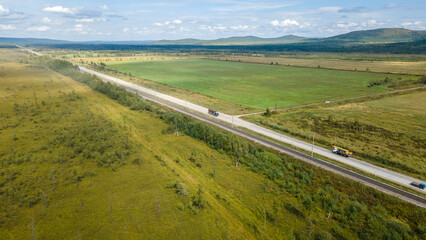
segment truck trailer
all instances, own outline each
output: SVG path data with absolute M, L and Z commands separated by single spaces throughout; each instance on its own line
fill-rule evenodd
M 333 149 L 332 152 L 346 157 L 350 157 L 352 154 L 353 153 L 349 151 L 349 150 L 341 148 L 337 146 L 333 145 Z
M 215 117 L 219 116 L 219 114 L 216 110 L 210 109 L 208 109 L 208 113 L 211 115 L 215 116 Z
M 411 182 L 410 185 L 414 186 L 415 187 L 419 187 L 417 188 L 424 189 L 426 187 L 424 183 Z

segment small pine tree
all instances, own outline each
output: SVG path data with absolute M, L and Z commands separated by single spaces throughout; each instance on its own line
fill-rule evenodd
M 271 117 L 271 112 L 269 108 L 267 108 L 264 114 L 264 115 L 269 117 L 270 115 Z

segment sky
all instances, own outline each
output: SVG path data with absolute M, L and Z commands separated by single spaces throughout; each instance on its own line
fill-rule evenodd
M 426 0 L 389 1 L 375 0 L 340 1 L 334 0 L 265 0 L 261 1 L 247 0 L 166 0 L 148 1 L 122 0 L 118 1 L 104 0 L 76 0 L 72 1 L 52 0 L 0 0 L 0 37 L 25 37 L 44 38 L 80 41 L 100 40 L 107 41 L 151 40 L 193 38 L 204 39 L 212 39 L 235 36 L 277 37 L 292 34 L 307 37 L 327 37 L 358 30 L 394 27 L 418 30 L 426 30 Z

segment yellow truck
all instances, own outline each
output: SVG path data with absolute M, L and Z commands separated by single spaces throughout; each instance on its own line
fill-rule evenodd
M 346 157 L 350 157 L 352 154 L 353 153 L 348 150 L 343 148 L 341 148 L 337 146 L 333 145 L 333 149 L 332 152 Z

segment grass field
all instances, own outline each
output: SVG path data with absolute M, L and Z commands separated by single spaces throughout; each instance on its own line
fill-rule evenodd
M 387 168 L 424 179 L 426 175 L 424 160 L 426 156 L 426 91 L 422 91 L 403 95 L 388 97 L 367 102 L 328 106 L 302 110 L 292 110 L 268 117 L 259 115 L 246 117 L 246 119 L 277 130 L 302 137 L 311 138 L 312 133 L 315 132 L 315 141 L 322 146 L 330 148 L 331 145 L 336 144 L 347 148 L 355 152 L 354 157 L 362 158 Z
M 275 197 L 264 190 L 267 180 L 256 174 L 240 169 L 229 167 L 230 158 L 211 149 L 204 144 L 189 137 L 161 134 L 167 125 L 149 114 L 130 110 L 76 82 L 46 69 L 13 63 L 1 64 L 1 96 L 0 161 L 2 167 L 0 173 L 0 227 L 0 239 L 24 239 L 36 235 L 37 239 L 186 239 L 258 239 L 247 223 L 261 226 L 262 220 L 258 218 L 257 207 L 262 205 L 264 196 L 272 201 Z M 129 155 L 125 156 L 122 163 L 103 167 L 96 163 L 98 159 L 85 154 L 97 154 L 95 150 L 89 153 L 84 146 L 111 141 L 113 150 L 120 151 L 127 138 L 129 142 Z M 195 207 L 190 209 L 187 204 L 197 192 L 200 184 L 203 189 L 203 196 L 210 206 L 202 211 Z M 264 228 L 264 237 L 273 238 L 280 233 L 270 224 Z M 180 197 L 173 186 L 178 180 L 184 194 Z M 100 139 L 92 139 L 90 132 L 106 132 Z M 295 229 L 304 227 L 305 222 L 296 220 L 291 223 Z M 195 152 L 200 168 L 188 160 Z M 288 220 L 292 214 L 288 212 L 283 215 L 283 225 L 290 224 Z M 213 185 L 211 175 L 214 170 L 218 181 Z M 83 147 L 81 154 L 73 145 Z M 239 182 L 250 183 L 250 188 Z M 62 138 L 63 144 L 55 143 Z M 85 143 L 84 138 L 91 138 Z M 288 228 L 288 235 L 293 234 Z
M 355 96 L 385 91 L 387 87 L 379 86 L 368 88 L 368 83 L 373 81 L 382 80 L 388 75 L 393 79 L 417 79 L 418 77 L 355 72 L 305 68 L 276 66 L 195 59 L 186 60 L 150 61 L 122 62 L 107 62 L 108 67 L 143 78 L 180 88 L 211 96 L 250 107 L 264 109 L 268 107 L 273 108 L 276 104 L 278 108 Z
M 385 60 L 376 60 L 374 56 L 370 57 L 374 60 L 369 60 L 369 56 L 359 56 L 357 60 L 351 59 L 345 55 L 341 56 L 331 55 L 333 56 L 328 57 L 320 55 L 296 56 L 288 55 L 290 56 L 273 57 L 257 56 L 259 57 L 247 56 L 235 56 L 230 55 L 226 56 L 208 56 L 209 59 L 247 62 L 250 63 L 256 63 L 269 64 L 272 62 L 279 65 L 297 66 L 315 68 L 319 67 L 327 69 L 331 69 L 355 71 L 366 72 L 375 72 L 384 73 L 403 74 L 426 75 L 426 61 L 422 60 L 414 61 L 405 60 L 402 58 L 389 60 L 385 58 Z M 394 57 L 396 58 L 396 56 L 389 56 L 389 58 Z

